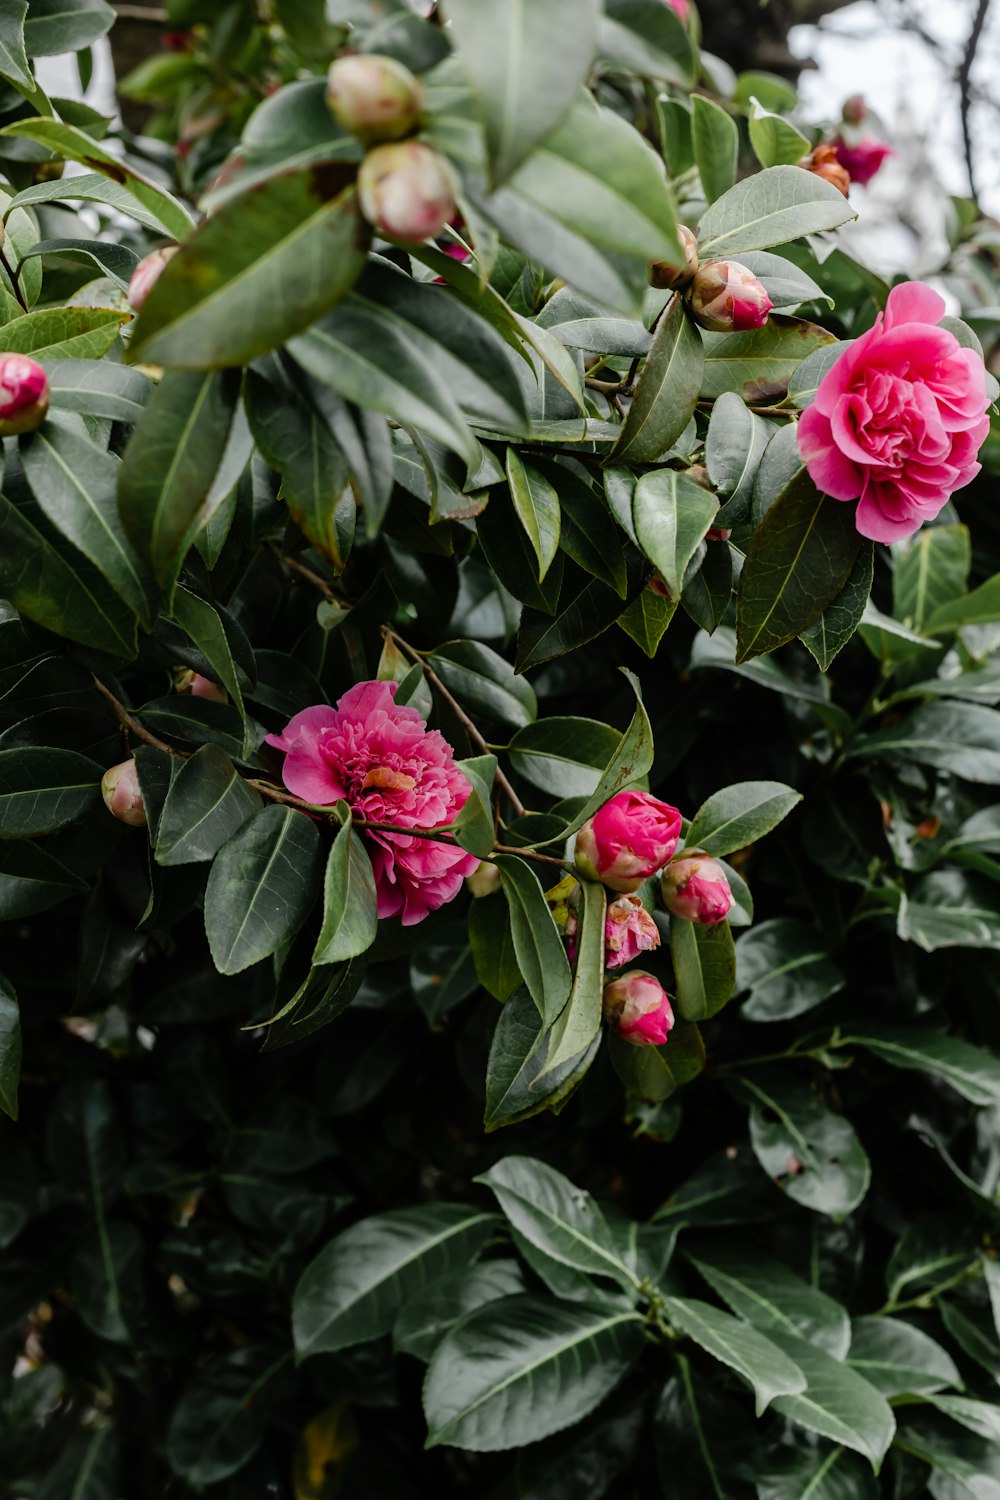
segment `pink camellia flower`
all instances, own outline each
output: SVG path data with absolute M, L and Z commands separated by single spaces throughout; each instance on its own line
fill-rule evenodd
M 865 138 L 853 145 L 838 137 L 834 142 L 838 162 L 845 168 L 853 182 L 865 186 L 871 181 L 884 164 L 885 160 L 895 154 L 892 148 L 886 144 L 871 138 Z
M 416 709 L 395 706 L 396 682 L 368 681 L 355 685 L 332 707 L 326 705 L 308 708 L 293 717 L 280 735 L 267 735 L 267 742 L 286 753 L 281 777 L 291 793 L 313 804 L 325 806 L 344 800 L 365 820 L 430 831 L 452 823 L 470 794 L 470 784 L 453 762 L 453 750 L 438 731 L 429 731 Z M 404 833 L 367 833 L 377 892 L 379 918 L 401 914 L 403 926 L 414 925 L 458 894 L 463 880 L 478 868 L 479 859 L 458 847 Z
M 687 305 L 696 322 L 708 330 L 718 332 L 751 331 L 762 327 L 774 305 L 761 282 L 744 266 L 735 261 L 707 261 L 700 266 L 686 293 Z
M 28 356 L 15 353 L 0 353 L 0 437 L 14 436 L 36 430 L 44 420 L 49 407 L 50 391 L 48 378 L 42 366 Z
M 384 233 L 406 241 L 419 242 L 436 237 L 455 216 L 457 181 L 450 163 L 438 152 L 421 141 L 410 141 L 378 145 L 366 154 L 358 174 L 357 187 L 361 212 L 370 223 Z
M 101 785 L 102 796 L 109 811 L 119 820 L 131 826 L 146 826 L 147 818 L 134 759 L 130 759 L 108 769 L 102 778 Z
M 664 1044 L 674 1024 L 674 1016 L 670 1000 L 662 986 L 654 976 L 644 971 L 633 971 L 606 985 L 603 994 L 603 1016 L 623 1040 L 638 1046 Z
M 664 905 L 672 916 L 703 925 L 715 925 L 724 920 L 735 903 L 726 876 L 720 865 L 703 851 L 693 850 L 667 866 L 661 878 L 661 894 Z
M 607 908 L 605 931 L 605 964 L 608 969 L 619 968 L 632 961 L 642 952 L 652 950 L 660 946 L 660 934 L 655 922 L 645 909 L 639 897 L 633 894 L 626 894 L 617 897 Z
M 857 500 L 856 525 L 862 536 L 888 543 L 907 537 L 938 514 L 953 492 L 970 482 L 981 469 L 975 458 L 989 430 L 985 370 L 980 354 L 961 346 L 952 332 L 936 327 L 945 312 L 945 302 L 934 290 L 918 281 L 895 286 L 873 327 L 847 347 L 821 381 L 813 404 L 803 412 L 798 425 L 799 450 L 817 488 L 839 501 Z
M 659 871 L 674 853 L 681 831 L 681 816 L 677 809 L 644 792 L 624 791 L 613 796 L 578 832 L 574 858 L 579 871 L 588 878 L 598 880 L 614 890 L 627 894 L 636 890 L 644 880 Z
M 128 289 L 128 302 L 133 311 L 138 312 L 145 302 L 153 286 L 168 262 L 177 252 L 179 247 L 175 245 L 164 247 L 152 252 L 139 261 L 131 276 Z

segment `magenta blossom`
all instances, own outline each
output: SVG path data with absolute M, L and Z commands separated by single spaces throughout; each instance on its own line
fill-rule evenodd
M 694 850 L 668 865 L 661 878 L 661 894 L 665 908 L 675 917 L 704 925 L 716 925 L 725 919 L 734 904 L 727 877 L 721 866 L 703 851 Z
M 859 500 L 855 523 L 862 536 L 889 543 L 909 536 L 938 514 L 953 492 L 969 483 L 981 469 L 975 458 L 989 430 L 985 372 L 981 355 L 960 345 L 953 333 L 937 326 L 945 311 L 945 301 L 928 286 L 914 281 L 895 287 L 873 327 L 847 347 L 820 382 L 814 403 L 803 414 L 798 425 L 798 446 L 816 487 L 839 501 Z
M 602 882 L 614 890 L 624 893 L 635 891 L 644 880 L 659 871 L 674 853 L 681 831 L 681 817 L 677 809 L 644 792 L 624 790 L 611 798 L 578 832 L 574 860 L 583 875 Z
M 603 1011 L 605 1019 L 624 1041 L 639 1046 L 664 1044 L 674 1024 L 674 1016 L 670 1000 L 662 986 L 654 976 L 644 971 L 633 971 L 606 985 L 603 994 Z
M 308 708 L 293 717 L 281 735 L 267 735 L 267 742 L 286 753 L 281 777 L 290 792 L 308 802 L 326 807 L 344 799 L 361 819 L 408 828 L 436 829 L 452 823 L 470 794 L 470 784 L 454 763 L 452 748 L 438 731 L 429 731 L 416 709 L 395 706 L 396 682 L 368 681 L 351 688 L 333 708 L 326 705 Z M 402 833 L 371 832 L 367 835 L 376 884 L 379 918 L 401 914 L 403 926 L 414 925 L 458 894 L 464 878 L 476 871 L 480 860 L 460 848 Z
M 895 154 L 892 148 L 886 144 L 871 138 L 864 138 L 852 146 L 841 138 L 837 138 L 834 142 L 837 160 L 845 168 L 853 182 L 865 186 L 873 179 L 888 158 Z
M 0 437 L 16 435 L 36 430 L 44 420 L 49 407 L 50 389 L 48 378 L 42 366 L 32 358 L 18 353 L 0 353 Z
M 612 901 L 607 908 L 605 931 L 605 964 L 607 969 L 617 969 L 634 960 L 641 952 L 653 950 L 660 945 L 660 934 L 655 922 L 645 909 L 639 897 L 633 894 L 623 894 Z

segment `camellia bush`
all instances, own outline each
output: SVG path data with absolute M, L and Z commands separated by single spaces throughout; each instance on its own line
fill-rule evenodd
M 101 0 L 8 0 L 0 8 L 0 934 L 0 1492 L 9 1500 L 319 1500 L 473 1494 L 492 1500 L 991 1500 L 1000 1493 L 1000 970 L 1000 554 L 990 417 L 997 390 L 978 337 L 996 338 L 996 233 L 956 200 L 948 257 L 927 281 L 886 283 L 838 241 L 889 148 L 856 98 L 840 122 L 805 124 L 783 78 L 728 69 L 685 0 L 274 0 L 273 5 L 170 0 L 165 47 L 120 83 L 151 115 L 141 137 L 41 87 L 32 59 L 76 51 L 82 80 L 115 13 Z

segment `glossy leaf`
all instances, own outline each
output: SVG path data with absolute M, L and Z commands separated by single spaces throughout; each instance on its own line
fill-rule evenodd
M 671 955 L 677 987 L 676 1000 L 678 1012 L 688 1021 L 701 1021 L 714 1015 L 726 1005 L 733 994 L 736 971 L 736 957 L 731 931 L 726 921 L 710 927 L 678 919 L 671 919 L 670 928 Z
M 714 202 L 702 217 L 699 229 L 699 252 L 702 259 L 719 258 L 748 250 L 764 249 L 819 231 L 833 229 L 855 217 L 855 212 L 840 191 L 811 173 L 805 173 L 795 166 L 774 166 L 747 177 Z
M 743 1377 L 754 1389 L 756 1411 L 758 1416 L 777 1398 L 804 1389 L 806 1381 L 799 1366 L 768 1338 L 748 1324 L 700 1300 L 670 1296 L 664 1299 L 666 1316 L 675 1328 L 692 1339 L 711 1355 Z
M 569 997 L 571 982 L 570 969 L 562 939 L 545 899 L 541 885 L 533 869 L 523 860 L 511 855 L 499 855 L 494 862 L 500 871 L 503 888 L 509 906 L 514 949 L 519 970 L 544 1022 L 548 1025 L 555 1021 Z
M 790 1198 L 815 1212 L 838 1216 L 852 1212 L 864 1198 L 871 1180 L 870 1160 L 846 1117 L 830 1112 L 804 1085 L 756 1069 L 753 1075 L 743 1078 L 741 1086 L 753 1102 L 750 1123 L 751 1143 L 762 1168 Z
M 19 838 L 48 833 L 80 820 L 100 803 L 100 783 L 104 768 L 88 757 L 68 749 L 0 749 L 0 838 Z
M 937 1391 L 943 1387 L 961 1385 L 961 1379 L 955 1363 L 943 1347 L 921 1330 L 902 1320 L 881 1316 L 868 1316 L 854 1320 L 847 1364 L 884 1395 L 890 1397 L 905 1393 L 915 1394 Z
M 777 1411 L 794 1421 L 863 1455 L 877 1472 L 895 1433 L 895 1420 L 891 1408 L 877 1390 L 847 1365 L 833 1358 L 814 1344 L 796 1336 L 774 1332 L 773 1337 L 804 1372 L 808 1384 L 802 1393 L 778 1396 L 774 1404 Z
M 15 1122 L 18 1117 L 18 1094 L 22 1049 L 22 1038 L 19 1007 L 16 993 L 4 976 L 0 975 L 0 1110 Z
M 636 484 L 632 505 L 633 523 L 639 546 L 655 567 L 672 600 L 680 596 L 688 566 L 708 530 L 714 523 L 718 508 L 715 498 L 683 474 L 666 468 L 652 470 L 641 476 Z
M 213 960 L 220 973 L 235 974 L 268 956 L 298 931 L 315 898 L 319 875 L 319 836 L 314 825 L 304 814 L 273 803 L 259 811 L 232 836 L 217 855 L 210 874 L 205 899 L 205 926 Z
M 687 317 L 681 299 L 675 296 L 658 324 L 622 429 L 611 456 L 613 462 L 621 465 L 653 462 L 660 458 L 679 437 L 690 420 L 701 389 L 704 370 L 704 345 L 699 333 Z
M 796 918 L 776 918 L 761 924 L 741 937 L 736 949 L 736 982 L 738 991 L 749 990 L 750 994 L 742 1013 L 748 1020 L 781 1021 L 810 1010 L 841 989 L 845 981 L 843 972 L 829 954 L 816 931 Z
M 211 860 L 225 844 L 261 806 L 260 796 L 246 785 L 227 756 L 216 746 L 207 743 L 182 765 L 168 792 L 160 817 L 156 836 L 155 855 L 158 864 L 168 866 Z
M 348 817 L 336 836 L 330 850 L 325 871 L 323 923 L 313 956 L 313 964 L 340 963 L 358 956 L 371 946 L 377 930 L 375 882 L 370 860 Z
M 778 782 L 740 782 L 715 793 L 700 807 L 687 830 L 685 840 L 688 847 L 703 849 L 714 856 L 726 855 L 757 841 L 780 823 L 802 799 L 801 794 Z
M 710 204 L 731 189 L 736 177 L 739 135 L 735 120 L 724 108 L 709 97 L 696 94 L 691 99 L 692 117 L 692 140 L 694 155 L 706 200 Z
M 730 1307 L 733 1312 L 766 1333 L 775 1328 L 805 1338 L 838 1359 L 846 1357 L 851 1340 L 851 1324 L 845 1309 L 831 1297 L 798 1277 L 781 1262 L 752 1248 L 706 1242 L 686 1251 L 687 1256 L 712 1288 Z

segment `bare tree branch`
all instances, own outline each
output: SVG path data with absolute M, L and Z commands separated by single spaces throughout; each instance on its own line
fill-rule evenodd
M 960 93 L 960 109 L 964 151 L 970 187 L 970 195 L 974 202 L 978 202 L 974 156 L 970 119 L 972 100 L 971 75 L 991 0 L 979 0 L 958 74 L 958 81 Z

